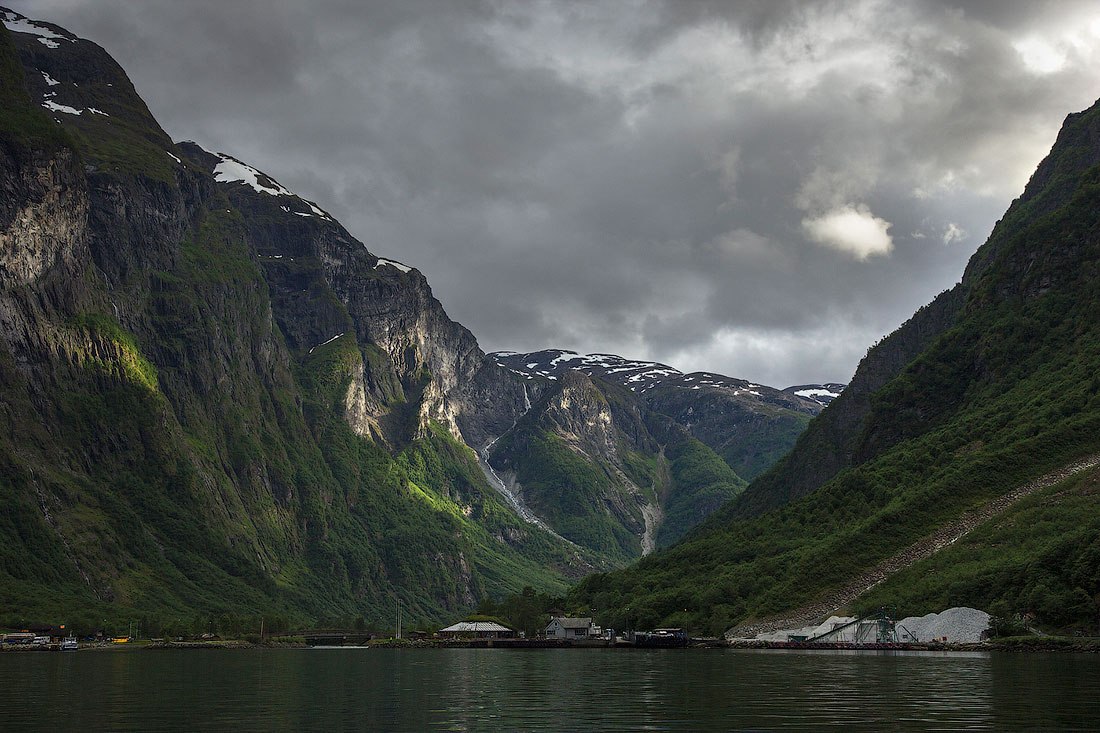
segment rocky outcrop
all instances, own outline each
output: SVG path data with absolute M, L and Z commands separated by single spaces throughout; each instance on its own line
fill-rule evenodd
M 260 172 L 254 170 L 249 181 L 226 179 L 220 185 L 235 207 L 245 214 L 248 239 L 258 258 L 270 290 L 276 319 L 292 351 L 301 355 L 341 334 L 352 333 L 365 353 L 361 368 L 353 376 L 353 389 L 362 391 L 348 396 L 358 431 L 382 436 L 387 445 L 396 447 L 424 434 L 433 420 L 470 446 L 480 446 L 504 432 L 524 410 L 524 382 L 485 356 L 470 331 L 450 319 L 419 270 L 375 255 L 317 206 L 296 196 Z M 191 142 L 180 145 L 188 159 L 213 175 L 228 157 L 210 153 Z M 266 181 L 268 187 L 250 184 L 252 180 Z
M 36 157 L 29 160 L 4 159 L 4 169 L 0 171 L 0 179 L 5 183 L 0 202 L 0 286 L 6 289 L 35 282 L 49 269 L 60 266 L 70 273 L 76 269 L 78 256 L 86 253 L 86 221 L 88 213 L 87 192 L 81 184 L 72 151 L 62 150 L 53 158 Z
M 630 389 L 572 370 L 563 370 L 545 385 L 543 394 L 516 426 L 492 445 L 488 458 L 494 471 L 521 500 L 555 531 L 576 543 L 622 558 L 637 557 L 674 541 L 743 488 L 744 482 L 712 451 L 671 418 L 648 408 Z
M 550 385 L 516 426 L 494 443 L 487 459 L 510 483 L 510 487 L 538 517 L 566 539 L 622 559 L 640 554 L 640 541 L 646 530 L 644 508 L 657 501 L 652 476 L 630 475 L 628 452 L 648 455 L 656 451 L 656 443 L 649 435 L 639 415 L 614 405 L 590 377 L 579 372 L 568 372 Z

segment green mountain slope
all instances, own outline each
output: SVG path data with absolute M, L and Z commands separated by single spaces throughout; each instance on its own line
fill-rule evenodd
M 439 621 L 467 611 L 483 596 L 513 593 L 528 585 L 557 594 L 577 575 L 606 562 L 517 517 L 482 475 L 474 452 L 459 440 L 510 425 L 522 402 L 523 387 L 484 357 L 467 331 L 449 320 L 419 273 L 384 266 L 327 215 L 310 220 L 214 179 L 198 153 L 175 146 L 157 125 L 121 70 L 99 47 L 52 27 L 52 46 L 33 33 L 0 32 L 0 91 L 5 101 L 0 130 L 0 405 L 0 600 L 0 621 L 65 620 L 84 631 L 121 618 L 188 624 L 223 615 L 281 617 L 285 624 L 358 617 L 385 629 L 399 599 L 410 623 Z M 298 248 L 284 263 L 271 247 Z M 288 194 L 282 204 L 308 204 Z
M 1100 449 L 1100 272 L 1100 106 L 1069 117 L 1052 151 L 971 262 L 962 281 L 869 352 L 848 389 L 813 421 L 788 458 L 754 482 L 739 499 L 713 515 L 681 544 L 621 572 L 589 578 L 576 592 L 576 599 L 609 611 L 605 622 L 618 626 L 681 624 L 717 632 L 736 622 L 797 607 L 825 597 L 848 578 L 931 533 L 938 527 L 1040 475 Z M 1020 595 L 1013 588 L 1043 587 L 1041 581 L 1012 581 L 980 563 L 967 563 L 961 552 L 950 552 L 927 561 L 938 573 L 923 582 L 921 592 L 905 592 L 899 579 L 874 590 L 874 602 L 906 601 L 905 614 L 935 610 L 944 598 L 977 606 L 997 599 L 1013 613 L 1030 613 L 1046 624 L 1092 623 L 1096 615 L 1040 603 L 1034 590 Z M 1033 526 L 1000 522 L 978 530 L 1021 549 L 1015 567 L 1059 558 L 1087 565 L 1092 551 L 1081 547 L 1064 554 L 1026 539 Z M 1061 535 L 1091 542 L 1087 524 L 1068 506 L 1087 506 L 1088 500 L 1057 494 L 1050 509 L 1031 507 L 1047 540 Z M 1087 570 L 1059 575 L 1059 597 L 1097 598 L 1096 575 Z
M 816 402 L 718 375 L 684 375 L 681 386 L 636 395 L 620 382 L 534 378 L 503 366 L 482 352 L 471 332 L 450 319 L 417 269 L 373 254 L 329 214 L 238 159 L 168 138 L 121 69 L 103 49 L 60 28 L 0 8 L 0 19 L 18 30 L 0 32 L 0 375 L 0 496 L 11 509 L 0 522 L 0 622 L 66 618 L 88 628 L 109 619 L 144 617 L 149 624 L 210 624 L 210 618 L 276 616 L 285 624 L 357 618 L 385 628 L 398 600 L 411 623 L 440 621 L 526 587 L 555 595 L 584 574 L 623 565 L 654 547 L 668 546 L 745 487 L 732 465 L 753 475 L 773 463 L 819 406 Z M 494 467 L 516 484 L 512 493 Z
M 534 512 L 563 537 L 623 562 L 672 542 L 718 507 L 742 491 L 745 484 L 715 453 L 666 416 L 649 411 L 627 388 L 573 371 L 564 371 L 514 427 L 493 443 L 488 458 L 497 476 L 508 482 Z

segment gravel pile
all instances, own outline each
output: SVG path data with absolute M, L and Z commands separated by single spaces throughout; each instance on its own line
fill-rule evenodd
M 945 639 L 950 643 L 980 642 L 982 633 L 988 629 L 990 616 L 985 611 L 964 607 L 955 607 L 937 614 L 933 613 L 918 617 L 908 617 L 898 622 L 897 629 L 899 640 L 924 642 Z M 914 638 L 903 638 L 907 630 Z

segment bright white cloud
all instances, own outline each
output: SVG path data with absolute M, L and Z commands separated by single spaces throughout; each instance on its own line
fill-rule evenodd
M 967 239 L 968 233 L 957 224 L 953 222 L 949 222 L 946 227 L 942 237 L 943 244 L 947 245 Z
M 1014 48 L 1020 56 L 1026 68 L 1031 72 L 1042 75 L 1054 73 L 1062 69 L 1066 64 L 1067 58 L 1066 51 L 1044 39 L 1037 37 L 1030 37 L 1013 43 Z
M 811 240 L 819 244 L 851 255 L 860 260 L 865 260 L 872 256 L 889 254 L 893 248 L 893 242 L 888 230 L 892 227 L 891 223 L 873 215 L 865 205 L 852 206 L 847 205 L 828 212 L 818 217 L 803 219 L 802 226 Z

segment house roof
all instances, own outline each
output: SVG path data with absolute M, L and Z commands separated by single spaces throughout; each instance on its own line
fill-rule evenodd
M 564 628 L 587 628 L 592 624 L 592 617 L 553 617 L 550 622 L 552 623 L 556 621 Z
M 505 626 L 494 622 L 474 622 L 462 621 L 440 630 L 440 632 L 468 633 L 487 632 L 511 632 L 512 630 Z

